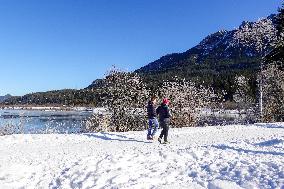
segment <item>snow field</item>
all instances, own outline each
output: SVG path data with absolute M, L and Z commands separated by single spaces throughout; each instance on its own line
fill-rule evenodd
M 107 133 L 91 133 L 68 135 L 53 134 L 39 135 L 13 135 L 0 137 L 0 188 L 134 188 L 208 188 L 212 189 L 243 188 L 249 189 L 254 188 L 277 188 L 282 189 L 284 185 L 284 123 L 276 124 L 263 124 L 247 126 L 238 125 L 228 126 L 170 129 L 170 145 L 161 145 L 157 141 L 151 142 L 145 140 L 147 132 Z

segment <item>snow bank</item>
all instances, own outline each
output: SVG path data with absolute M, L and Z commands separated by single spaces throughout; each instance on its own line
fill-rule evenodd
M 244 188 L 248 189 L 255 188 L 284 188 L 284 123 L 277 124 L 266 124 L 246 126 L 238 125 L 228 126 L 193 128 L 171 129 L 170 134 L 171 143 L 167 145 L 161 145 L 157 141 L 151 142 L 145 140 L 146 132 L 110 133 L 91 133 L 62 135 L 58 134 L 36 135 L 13 135 L 0 137 L 0 188 L 186 188 L 235 189 Z

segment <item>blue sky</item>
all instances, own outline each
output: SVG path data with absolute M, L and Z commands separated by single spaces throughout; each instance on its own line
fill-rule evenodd
M 45 91 L 56 89 L 73 88 L 79 89 L 87 86 L 95 79 L 102 78 L 108 69 L 113 65 L 126 70 L 133 71 L 166 54 L 176 52 L 182 52 L 196 45 L 207 35 L 222 29 L 231 30 L 240 25 L 243 20 L 253 21 L 277 12 L 277 8 L 281 5 L 281 0 L 166 0 L 30 0 L 0 0 L 0 67 L 1 71 L 0 88 L 0 96 L 9 93 L 13 95 L 23 95 L 30 92 Z

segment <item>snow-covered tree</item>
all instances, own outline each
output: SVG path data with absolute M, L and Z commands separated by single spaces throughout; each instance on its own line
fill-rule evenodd
M 262 72 L 263 95 L 263 102 L 264 110 L 263 121 L 284 121 L 284 111 L 284 1 L 282 5 L 282 8 L 279 9 L 279 13 L 276 17 L 277 29 L 277 41 L 274 45 L 274 49 L 265 57 L 265 68 Z
M 274 64 L 269 64 L 266 69 L 263 70 L 263 106 L 264 104 L 263 113 L 263 121 L 273 122 L 274 121 L 284 121 L 284 71 L 281 71 L 276 63 L 272 63 Z
M 279 23 L 277 26 L 277 20 L 279 20 L 279 15 L 273 15 L 272 17 L 265 19 L 260 20 L 254 23 L 247 22 L 243 23 L 241 27 L 237 31 L 234 35 L 234 43 L 239 45 L 240 48 L 250 46 L 254 46 L 257 52 L 263 57 L 267 56 L 267 54 L 271 53 L 271 50 L 278 46 L 281 39 L 281 35 L 279 35 Z M 259 103 L 259 111 L 260 119 L 263 120 L 267 105 L 263 103 L 268 103 L 264 99 L 268 93 L 264 91 L 263 87 L 267 87 L 267 82 L 266 77 L 271 77 L 266 74 L 270 73 L 269 70 L 265 70 L 265 59 L 261 59 L 261 64 L 259 76 L 259 97 L 258 95 Z M 268 68 L 271 69 L 271 67 Z

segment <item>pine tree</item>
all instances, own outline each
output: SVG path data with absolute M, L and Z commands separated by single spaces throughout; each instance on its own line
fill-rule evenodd
M 284 37 L 283 35 L 284 33 L 284 0 L 282 6 L 279 10 L 279 13 L 277 17 L 277 25 L 278 35 Z M 282 42 L 283 44 L 283 41 Z
M 279 65 L 280 65 L 280 69 L 284 70 L 284 63 L 283 65 L 284 59 L 284 1 L 282 5 L 282 6 L 279 10 L 279 14 L 278 14 L 276 19 L 277 29 L 277 33 L 278 39 L 274 49 L 266 56 L 266 63 L 275 62 Z

